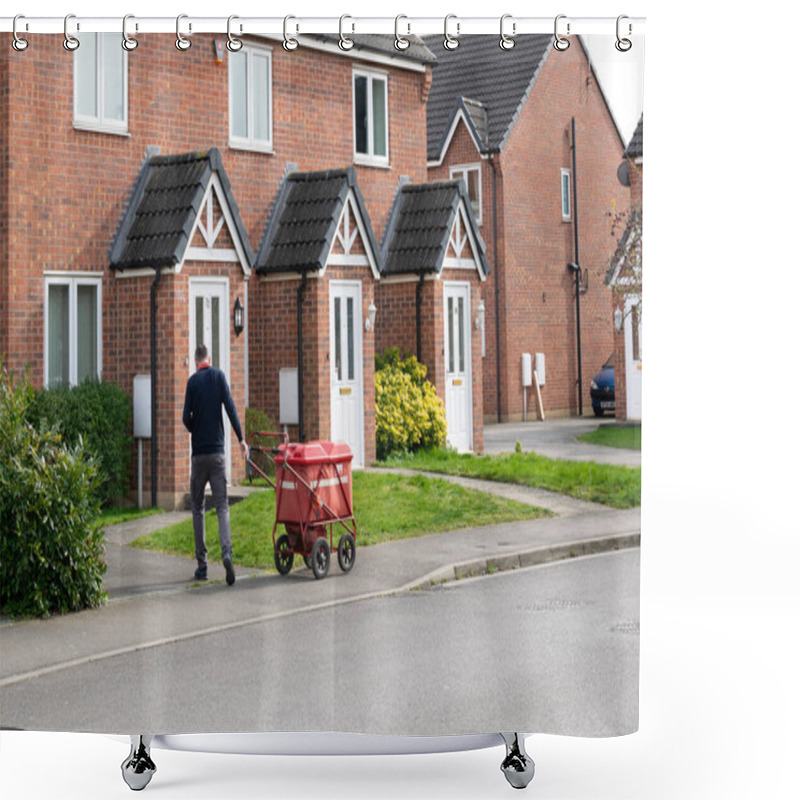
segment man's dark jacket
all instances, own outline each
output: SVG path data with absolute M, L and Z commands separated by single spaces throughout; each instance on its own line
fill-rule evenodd
M 224 453 L 225 445 L 222 409 L 223 405 L 239 442 L 243 439 L 241 428 L 232 396 L 224 374 L 221 370 L 210 366 L 203 366 L 192 375 L 187 383 L 183 413 L 183 424 L 192 433 L 192 455 Z

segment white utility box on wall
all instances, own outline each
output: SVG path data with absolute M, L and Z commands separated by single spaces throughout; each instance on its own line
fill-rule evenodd
M 532 385 L 532 362 L 530 353 L 522 353 L 521 359 L 522 375 L 522 383 L 523 387 L 528 387 Z
M 534 368 L 537 378 L 538 386 L 545 386 L 545 357 L 544 353 L 536 353 L 534 360 Z
M 298 374 L 298 368 L 281 368 L 279 372 L 279 423 L 282 425 L 295 425 L 299 423 Z

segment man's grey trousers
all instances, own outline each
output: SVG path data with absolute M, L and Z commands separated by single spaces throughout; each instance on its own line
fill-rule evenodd
M 225 471 L 225 454 L 203 454 L 192 456 L 191 481 L 190 486 L 196 559 L 200 568 L 207 566 L 207 553 L 205 537 L 205 487 L 208 482 L 211 487 L 212 501 L 217 513 L 219 528 L 219 536 L 222 558 L 231 557 L 232 553 L 227 486 Z

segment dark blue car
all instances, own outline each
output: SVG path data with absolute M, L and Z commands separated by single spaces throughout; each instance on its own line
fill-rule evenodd
M 614 359 L 613 353 L 603 365 L 601 369 L 594 377 L 590 385 L 590 392 L 594 416 L 601 417 L 607 411 L 613 413 L 615 409 L 615 382 Z

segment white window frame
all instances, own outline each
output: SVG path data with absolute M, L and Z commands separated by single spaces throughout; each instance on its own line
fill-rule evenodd
M 354 162 L 362 165 L 388 167 L 390 162 L 389 155 L 390 138 L 389 133 L 389 86 L 388 73 L 383 71 L 370 70 L 358 67 L 353 69 L 352 82 L 352 107 Z M 373 84 L 375 80 L 383 81 L 385 88 L 385 129 L 386 133 L 385 140 L 385 156 L 375 155 L 374 137 Z M 356 80 L 360 77 L 367 77 L 367 153 L 361 153 L 356 150 Z
M 274 153 L 274 118 L 273 87 L 273 67 L 272 48 L 249 44 L 245 44 L 239 53 L 246 58 L 247 84 L 247 119 L 248 133 L 246 137 L 235 136 L 233 130 L 233 77 L 232 69 L 228 68 L 228 87 L 229 104 L 228 108 L 229 126 L 229 148 L 266 153 Z M 256 139 L 253 134 L 253 122 L 254 118 L 253 99 L 252 60 L 254 55 L 266 57 L 268 65 L 267 98 L 269 121 L 269 127 L 268 140 Z
M 560 173 L 561 214 L 562 221 L 567 222 L 572 221 L 572 216 L 571 212 L 572 206 L 572 194 L 571 171 L 567 168 L 561 168 Z M 565 198 L 568 212 L 564 214 Z M 565 177 L 567 178 L 566 185 L 566 199 L 565 196 Z
M 106 46 L 120 47 L 119 38 L 110 34 L 90 33 L 82 33 L 81 37 L 92 36 L 97 36 L 97 54 L 96 85 L 98 112 L 97 116 L 91 116 L 81 115 L 78 110 L 78 72 L 76 64 L 79 48 L 74 51 L 73 58 L 73 127 L 77 129 L 119 135 L 129 135 L 128 120 L 129 69 L 128 64 L 128 52 L 123 49 L 123 120 L 110 119 L 104 118 L 104 85 L 105 77 L 104 70 L 100 67 L 104 62 L 102 55 L 103 51 Z
M 455 178 L 457 173 L 463 173 L 459 177 L 463 178 L 469 197 L 469 182 L 467 176 L 468 172 L 477 172 L 477 177 L 478 197 L 476 198 L 478 210 L 475 216 L 477 225 L 482 225 L 482 177 L 481 164 L 477 163 L 472 164 L 456 165 L 451 166 L 449 171 L 451 180 Z M 473 198 L 470 197 L 470 203 Z
M 45 274 L 44 305 L 44 337 L 43 342 L 44 360 L 44 376 L 43 383 L 46 388 L 49 383 L 49 287 L 55 285 L 65 285 L 69 287 L 68 303 L 69 325 L 69 369 L 68 386 L 77 385 L 77 349 L 78 335 L 77 312 L 77 295 L 78 287 L 87 285 L 97 287 L 97 378 L 101 379 L 103 354 L 102 349 L 103 334 L 102 327 L 102 275 L 95 273 L 66 274 L 62 273 Z

